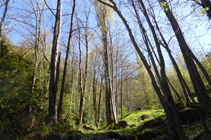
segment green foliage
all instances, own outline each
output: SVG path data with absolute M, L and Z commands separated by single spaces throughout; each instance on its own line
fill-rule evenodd
M 209 76 L 211 77 L 211 56 L 207 55 L 207 57 L 204 57 L 201 62 L 203 66 L 206 70 Z M 200 73 L 202 77 L 202 78 L 204 81 L 206 86 L 207 86 L 208 88 L 209 84 L 206 79 L 204 75 L 203 75 L 201 71 L 200 72 Z
M 141 110 L 130 112 L 124 116 L 124 120 L 128 122 L 130 124 L 138 124 L 143 123 L 149 120 L 160 117 L 161 116 L 165 115 L 164 111 L 163 110 L 159 110 L 154 109 L 150 110 Z M 138 119 L 144 114 L 150 116 L 150 117 L 143 120 L 142 119 Z
M 162 1 L 161 6 L 165 8 L 166 12 L 167 11 L 169 10 L 169 6 L 167 2 L 163 2 Z
M 136 54 L 136 60 L 138 64 L 137 66 L 139 75 L 139 79 L 136 81 L 134 81 L 136 91 L 138 92 L 133 94 L 137 94 L 131 97 L 132 99 L 130 100 L 134 100 L 133 105 L 134 106 L 136 106 L 135 110 L 137 107 L 141 107 L 143 109 L 158 109 L 160 106 L 160 102 L 157 101 L 159 100 L 153 87 L 151 83 L 151 79 L 147 71 L 142 62 L 137 53 Z
M 0 93 L 1 91 L 0 98 L 0 114 L 4 114 L 0 116 L 1 124 L 1 132 L 7 131 L 7 133 L 17 134 L 21 134 L 26 132 L 30 127 L 32 118 L 29 113 L 33 113 L 36 117 L 36 115 L 44 114 L 41 112 L 48 108 L 44 108 L 44 105 L 41 100 L 45 99 L 45 94 L 43 94 L 43 86 L 38 78 L 33 95 L 31 95 L 32 86 L 33 72 L 34 63 L 32 57 L 34 53 L 21 54 L 24 49 L 26 52 L 28 48 L 23 46 L 20 47 L 12 45 L 8 39 L 3 38 L 2 43 L 2 53 L 0 57 Z M 44 66 L 45 68 L 45 63 Z

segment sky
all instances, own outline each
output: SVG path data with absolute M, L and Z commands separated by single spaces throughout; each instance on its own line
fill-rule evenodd
M 190 47 L 193 51 L 199 58 L 203 56 L 204 58 L 204 53 L 211 51 L 211 37 L 210 22 L 205 15 L 200 17 L 200 8 L 194 7 L 192 6 L 193 2 L 190 2 L 184 5 L 181 0 L 181 4 L 173 3 L 178 1 L 172 1 L 171 6 L 183 32 L 187 42 Z M 165 37 L 169 42 L 175 58 L 179 51 L 178 44 L 174 35 L 173 31 L 169 25 L 169 23 L 164 14 L 159 7 L 159 3 L 155 3 L 156 14 L 157 19 L 161 26 L 161 30 L 165 35 Z M 126 6 L 128 5 L 121 5 L 121 11 L 128 21 L 140 45 L 142 39 L 138 37 L 140 35 L 138 29 L 134 16 L 130 12 L 131 9 Z M 8 12 L 8 18 L 13 16 L 18 17 L 21 13 L 17 13 L 17 10 L 13 10 L 17 8 L 22 9 L 28 5 L 23 5 L 23 1 L 12 0 L 10 4 L 10 9 Z M 10 38 L 13 43 L 17 46 L 23 38 L 18 32 L 14 31 L 10 33 Z M 114 17 L 125 34 L 125 37 L 129 39 L 128 34 L 124 26 L 118 16 L 114 12 Z M 71 11 L 69 8 L 70 2 L 63 0 L 63 14 L 70 13 Z M 9 27 L 13 26 L 18 29 L 24 30 L 24 26 L 21 26 L 17 23 L 11 19 L 7 19 L 6 22 L 10 22 Z M 83 5 L 86 0 L 82 0 L 76 5 L 80 8 L 77 14 L 81 17 L 83 14 L 84 7 Z M 49 12 L 46 18 L 49 23 L 49 30 L 52 31 L 53 23 L 54 25 L 54 20 L 50 12 Z M 70 16 L 64 16 L 63 23 L 64 22 L 63 31 L 66 32 L 69 30 L 69 25 L 65 23 L 68 23 Z M 92 11 L 90 18 L 92 19 L 89 24 L 93 26 L 93 27 L 97 26 L 96 19 L 94 15 L 94 11 L 92 6 L 91 12 Z M 56 4 L 55 0 L 53 0 L 48 2 L 50 7 L 55 8 Z M 2 17 L 4 6 L 0 7 L 0 16 Z M 163 49 L 164 57 L 169 60 L 167 53 Z M 146 24 L 145 18 L 142 18 L 144 24 L 147 29 L 149 29 Z M 170 61 L 166 61 L 167 66 L 171 66 Z M 194 12 L 190 15 L 194 8 L 196 9 L 196 15 Z M 133 55 L 130 59 L 135 59 Z M 153 4 L 155 1 L 151 0 Z M 148 33 L 150 36 L 151 34 L 149 31 Z M 128 45 L 132 46 L 132 43 Z M 112 27 L 116 28 L 115 26 Z M 2 5 L 2 1 L 1 4 Z

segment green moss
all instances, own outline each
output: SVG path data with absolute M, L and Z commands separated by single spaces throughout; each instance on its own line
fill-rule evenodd
M 186 104 L 184 100 L 182 98 L 180 101 L 180 105 L 179 105 L 183 110 L 186 106 Z

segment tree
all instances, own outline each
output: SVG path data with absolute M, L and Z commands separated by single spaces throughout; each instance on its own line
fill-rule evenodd
M 194 89 L 199 101 L 199 103 L 202 109 L 210 109 L 211 107 L 211 99 L 207 93 L 204 83 L 202 80 L 195 63 L 196 61 L 196 58 L 190 49 L 186 42 L 182 32 L 177 21 L 174 16 L 170 9 L 168 4 L 166 0 L 159 0 L 160 4 L 164 7 L 164 11 L 169 20 L 174 31 L 180 47 L 182 53 L 191 78 Z M 194 61 L 195 59 L 195 62 Z
M 109 71 L 108 51 L 108 32 L 107 23 L 107 19 L 109 15 L 109 12 L 107 6 L 100 4 L 95 3 L 97 14 L 99 25 L 100 30 L 102 35 L 103 49 L 103 56 L 104 66 L 105 74 L 106 92 L 106 113 L 107 123 L 110 124 L 114 121 L 115 124 L 117 124 L 116 107 L 114 103 L 113 93 L 111 81 Z
M 137 52 L 146 68 L 151 78 L 153 86 L 166 112 L 167 117 L 170 123 L 170 127 L 173 133 L 175 139 L 177 139 L 179 137 L 181 139 L 186 139 L 184 131 L 183 131 L 181 123 L 179 119 L 175 105 L 172 98 L 170 90 L 168 86 L 168 83 L 166 82 L 165 67 L 161 52 L 160 51 L 158 45 L 158 50 L 161 63 L 161 80 L 162 78 L 161 84 L 162 84 L 161 86 L 164 93 L 164 94 L 168 100 L 167 99 L 167 104 L 166 102 L 161 91 L 160 90 L 157 84 L 153 74 L 145 58 L 145 57 L 138 46 L 138 45 L 135 39 L 128 23 L 121 13 L 117 7 L 116 3 L 112 0 L 108 0 L 112 3 L 110 4 L 109 4 L 100 0 L 97 0 L 104 4 L 112 8 L 119 16 L 123 22 L 127 29 L 127 30 L 129 33 L 130 38 Z M 172 121 L 173 119 L 173 123 Z
M 211 18 L 211 4 L 210 0 L 201 0 L 201 4 L 204 9 L 206 10 L 208 18 Z M 197 0 L 194 1 L 197 2 Z
M 10 0 L 5 0 L 7 1 L 3 1 L 5 5 L 5 7 L 4 11 L 3 16 L 0 23 L 0 56 L 1 54 L 1 46 L 2 38 L 3 28 L 4 22 L 8 9 L 8 7 Z
M 61 29 L 61 16 L 62 4 L 61 0 L 57 0 L 57 8 L 55 17 L 55 21 L 53 37 L 53 44 L 51 54 L 50 71 L 50 86 L 49 91 L 50 89 L 49 96 L 49 117 L 50 121 L 51 119 L 55 122 L 57 122 L 57 101 L 58 83 L 58 79 L 59 73 L 57 73 L 59 69 L 58 67 L 56 69 L 56 66 L 58 66 L 57 61 L 59 56 L 58 51 L 59 42 Z
M 67 67 L 67 63 L 69 56 L 72 37 L 73 27 L 73 22 L 75 10 L 75 0 L 73 0 L 73 4 L 72 9 L 71 19 L 70 28 L 68 41 L 66 53 L 64 68 L 63 75 L 61 90 L 60 95 L 60 99 L 58 111 L 58 118 L 57 116 L 58 121 L 62 122 L 60 121 L 62 121 L 63 108 L 64 100 L 65 92 L 65 88 L 67 73 L 66 75 Z

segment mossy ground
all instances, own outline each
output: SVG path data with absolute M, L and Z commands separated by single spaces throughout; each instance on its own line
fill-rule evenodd
M 110 130 L 106 126 L 102 126 L 99 128 L 93 131 L 94 130 L 90 130 L 80 129 L 83 133 L 87 134 L 94 133 L 100 133 L 115 132 L 117 133 L 126 135 L 131 134 L 139 128 L 146 122 L 150 120 L 153 120 L 166 115 L 163 109 L 153 109 L 151 110 L 140 110 L 134 111 L 127 113 L 123 116 L 123 120 L 127 121 L 129 125 L 135 124 L 135 127 L 132 127 L 132 128 L 128 126 L 128 127 L 120 129 Z M 143 116 L 144 114 L 149 116 L 150 117 L 143 120 L 141 118 L 142 114 Z M 121 120 L 121 118 L 118 119 Z
M 142 130 L 144 123 L 145 123 L 151 120 L 155 120 L 159 118 L 166 119 L 164 110 L 160 109 L 161 110 L 152 109 L 154 110 L 142 110 L 134 111 L 124 114 L 123 120 L 127 121 L 129 125 L 135 124 L 135 127 L 128 127 L 120 129 L 115 129 L 109 130 L 108 127 L 110 126 L 101 126 L 100 128 L 96 128 L 96 126 L 94 130 L 88 130 L 84 128 L 83 129 L 84 124 L 80 127 L 76 125 L 69 127 L 60 126 L 60 125 L 52 127 L 47 126 L 43 127 L 40 127 L 42 132 L 42 137 L 40 134 L 40 137 L 44 138 L 48 137 L 49 134 L 57 134 L 61 135 L 62 134 L 66 135 L 65 130 L 66 132 L 71 131 L 76 132 L 77 135 L 87 135 L 92 135 L 106 133 L 118 133 L 118 134 L 123 136 L 130 135 L 138 134 L 138 135 L 142 134 L 146 132 L 154 130 L 154 128 L 147 128 Z M 187 136 L 191 139 L 198 136 L 199 134 L 203 132 L 203 128 L 200 123 L 201 122 L 197 122 L 189 125 L 184 128 Z M 39 134 L 39 130 L 38 128 L 34 134 L 34 132 L 27 136 L 26 138 L 38 138 L 37 134 Z M 211 128 L 211 117 L 207 117 L 207 123 L 209 128 Z M 145 114 L 149 116 L 150 117 L 143 120 L 141 120 L 141 116 Z M 165 137 L 163 134 L 161 137 Z M 155 127 L 155 131 L 157 131 L 156 129 Z M 121 120 L 120 117 L 119 120 Z M 90 126 L 93 127 L 95 126 Z M 51 130 L 54 129 L 56 130 Z M 66 130 L 69 129 L 71 130 Z

